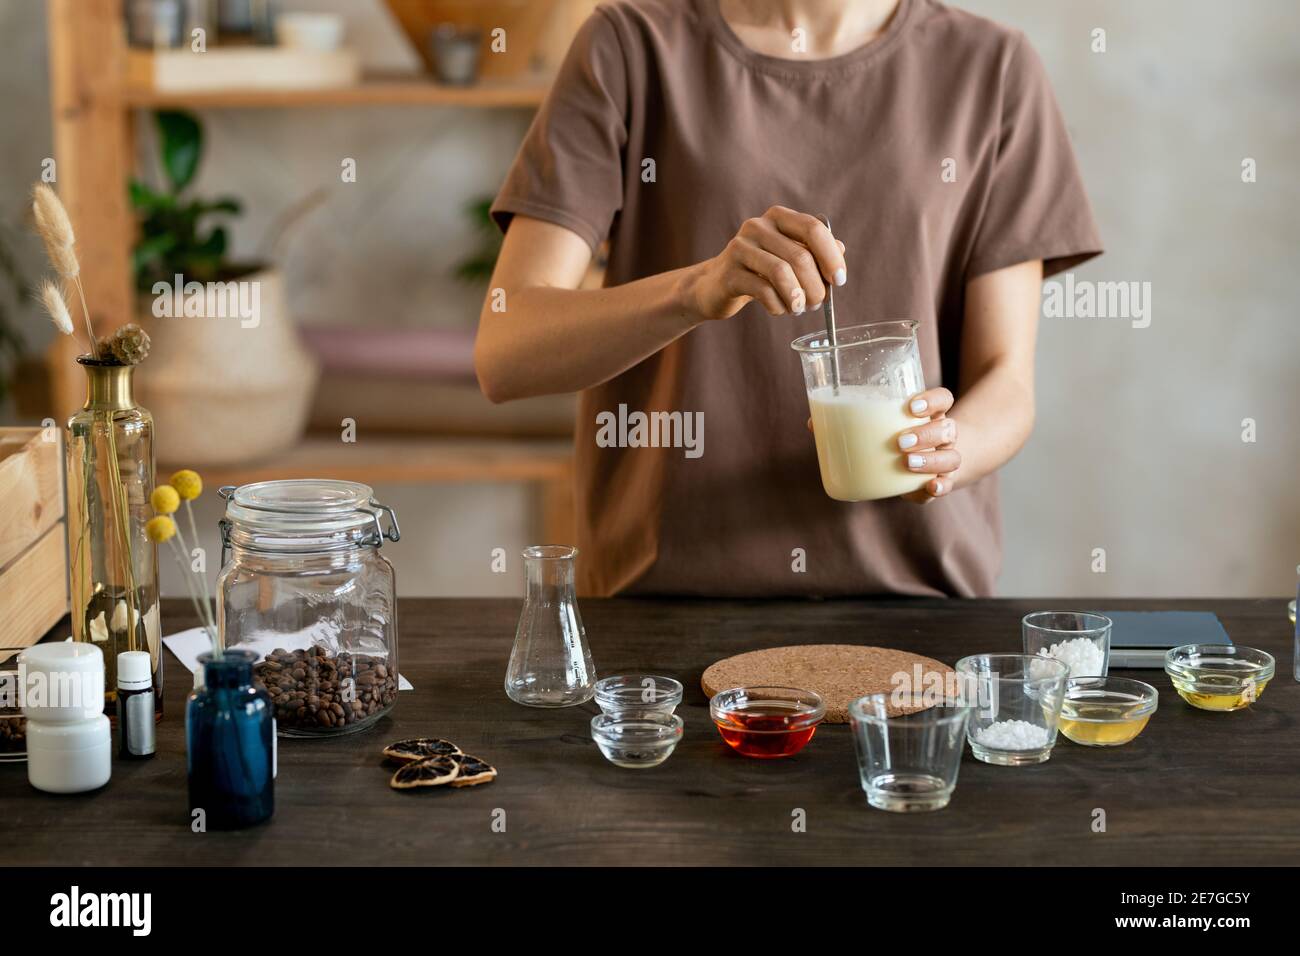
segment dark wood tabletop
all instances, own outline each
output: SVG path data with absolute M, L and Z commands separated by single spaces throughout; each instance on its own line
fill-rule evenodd
M 599 674 L 649 670 L 678 677 L 686 686 L 684 738 L 671 759 L 653 770 L 624 770 L 605 762 L 588 734 L 594 704 L 559 710 L 530 709 L 511 702 L 501 688 L 520 602 L 494 599 L 404 599 L 400 604 L 400 670 L 416 686 L 377 727 L 356 735 L 324 740 L 281 740 L 274 818 L 246 831 L 192 833 L 187 810 L 182 711 L 192 677 L 167 654 L 166 707 L 154 760 L 115 763 L 110 785 L 93 794 L 55 797 L 29 787 L 24 764 L 0 764 L 0 863 L 80 865 L 671 864 L 848 864 L 1263 865 L 1300 863 L 1300 688 L 1292 676 L 1292 637 L 1284 600 L 1088 601 L 1099 608 L 1210 610 L 1217 613 L 1234 642 L 1267 650 L 1278 659 L 1277 676 L 1253 708 L 1228 715 L 1197 711 L 1180 700 L 1161 670 L 1125 672 L 1159 688 L 1159 709 L 1137 741 L 1114 749 L 1085 748 L 1060 738 L 1049 763 L 1022 768 L 988 766 L 965 754 L 952 804 L 940 812 L 901 815 L 872 810 L 860 788 L 849 727 L 823 725 L 805 751 L 786 760 L 757 761 L 729 752 L 710 721 L 699 675 L 715 659 L 750 649 L 830 640 L 914 650 L 950 663 L 970 652 L 1019 650 L 1019 618 L 1030 609 L 1080 604 L 1053 600 L 717 601 L 585 600 L 580 605 Z M 500 778 L 487 786 L 394 792 L 379 752 L 391 740 L 422 735 L 446 737 L 497 766 Z M 170 631 L 192 625 L 187 604 L 171 601 L 163 610 Z M 1106 832 L 1092 829 L 1096 808 L 1105 810 Z M 806 812 L 806 831 L 792 829 L 795 810 Z

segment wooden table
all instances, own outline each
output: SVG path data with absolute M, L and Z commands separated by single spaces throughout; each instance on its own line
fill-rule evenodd
M 967 652 L 1019 649 L 1019 617 L 1033 607 L 1074 606 L 1078 601 L 757 602 L 588 600 L 581 607 L 600 673 L 648 669 L 677 676 L 686 686 L 684 740 L 666 764 L 648 771 L 621 770 L 604 761 L 588 735 L 593 705 L 556 711 L 526 709 L 507 700 L 501 686 L 519 605 L 515 600 L 401 601 L 401 670 L 417 688 L 402 694 L 393 718 L 367 733 L 328 741 L 281 741 L 275 817 L 262 827 L 240 832 L 193 834 L 188 825 L 183 744 L 183 696 L 192 681 L 173 657 L 167 657 L 167 707 L 155 759 L 140 764 L 115 762 L 112 783 L 96 794 L 54 798 L 29 788 L 23 765 L 0 765 L 0 864 L 122 864 L 127 843 L 131 864 L 363 865 L 368 864 L 1007 864 L 1226 865 L 1294 864 L 1300 855 L 1300 689 L 1292 677 L 1291 632 L 1283 600 L 1102 601 L 1107 608 L 1213 610 L 1236 642 L 1268 650 L 1279 659 L 1278 675 L 1254 708 L 1234 714 L 1205 714 L 1182 703 L 1161 671 L 1133 672 L 1161 690 L 1160 709 L 1135 743 L 1112 750 L 1086 749 L 1061 739 L 1049 763 L 1028 769 L 986 766 L 965 755 L 953 803 L 943 812 L 900 816 L 870 809 L 859 786 L 848 727 L 825 725 L 802 755 L 763 763 L 726 750 L 709 720 L 698 677 L 709 662 L 740 650 L 830 639 L 916 650 L 950 662 Z M 416 735 L 445 736 L 500 768 L 500 779 L 485 787 L 412 793 L 392 791 L 378 752 L 389 741 Z M 187 605 L 173 601 L 164 608 L 168 628 L 188 627 Z M 1106 811 L 1106 833 L 1092 831 L 1096 808 Z M 792 832 L 793 813 L 806 811 L 806 832 Z

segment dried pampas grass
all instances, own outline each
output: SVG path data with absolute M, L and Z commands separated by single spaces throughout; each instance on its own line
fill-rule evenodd
M 46 312 L 54 325 L 62 334 L 73 335 L 73 323 L 67 305 L 61 292 L 56 283 L 49 279 L 45 279 L 41 284 L 37 297 Z
M 38 183 L 33 190 L 33 213 L 37 231 L 44 244 L 51 263 L 60 276 L 66 279 L 75 279 L 79 274 L 79 264 L 75 252 L 75 235 L 71 221 L 62 203 L 53 189 L 45 183 Z
M 80 277 L 79 261 L 75 251 L 75 234 L 70 217 L 58 195 L 47 183 L 37 183 L 33 190 L 32 207 L 36 230 L 44 243 L 49 261 L 59 276 L 76 288 L 82 308 L 92 358 L 98 358 L 100 353 L 90 318 Z M 52 283 L 47 283 L 63 302 L 63 297 Z M 51 311 L 51 317 L 62 331 L 59 319 Z M 43 286 L 41 295 L 44 303 L 47 289 Z M 66 302 L 62 311 L 67 313 Z

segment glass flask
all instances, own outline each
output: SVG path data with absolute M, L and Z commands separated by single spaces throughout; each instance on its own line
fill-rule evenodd
M 217 589 L 218 632 L 222 646 L 255 652 L 254 682 L 269 691 L 280 736 L 317 737 L 352 733 L 372 726 L 393 707 L 398 693 L 397 620 L 394 570 L 379 551 L 384 540 L 399 541 L 400 533 L 393 510 L 375 501 L 370 486 L 348 481 L 307 479 L 268 481 L 219 490 L 228 503 L 221 523 L 223 554 Z M 388 529 L 381 527 L 382 515 L 388 515 Z
M 134 402 L 132 381 L 135 366 L 112 364 L 83 356 L 77 360 L 87 372 L 87 397 L 84 407 L 67 422 L 66 457 L 69 568 L 72 635 L 75 641 L 93 642 L 102 650 L 105 664 L 106 713 L 116 715 L 117 656 L 124 651 L 148 651 L 152 662 L 156 717 L 162 717 L 163 685 L 156 549 L 143 530 L 151 515 L 150 500 L 155 478 L 152 416 Z
M 204 671 L 204 685 L 189 696 L 186 712 L 187 769 L 190 811 L 203 810 L 206 828 L 218 830 L 235 829 L 254 825 L 268 819 L 274 811 L 274 781 L 276 765 L 274 710 L 267 692 L 253 685 L 254 653 L 236 650 L 223 653 L 219 660 L 210 653 L 200 654 L 199 662 Z
M 532 546 L 523 551 L 527 584 L 525 599 L 505 679 L 505 691 L 510 698 L 520 704 L 541 707 L 564 707 L 583 703 L 594 697 L 596 677 L 575 595 L 575 568 L 576 548 L 565 546 Z

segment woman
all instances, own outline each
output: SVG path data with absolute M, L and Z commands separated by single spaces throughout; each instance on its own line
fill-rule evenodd
M 1101 248 L 1068 138 L 1042 67 L 1021 34 L 932 0 L 618 0 L 601 5 L 580 31 L 493 207 L 505 239 L 477 336 L 476 361 L 481 387 L 492 401 L 581 390 L 576 445 L 580 585 L 585 593 L 753 595 L 989 595 L 1000 564 L 1000 531 L 996 473 L 1023 445 L 1034 422 L 1033 354 L 1042 278 L 1096 255 Z M 911 499 L 839 503 L 822 491 L 794 337 L 825 327 L 820 306 L 831 282 L 840 326 L 900 317 L 916 318 L 927 389 L 910 406 L 930 423 L 899 433 L 898 452 L 908 469 L 930 479 Z M 698 449 L 606 446 L 599 421 L 623 411 L 698 413 L 705 440 Z M 596 248 L 608 238 L 610 257 L 603 290 L 578 289 Z M 834 235 L 814 217 L 828 214 Z

